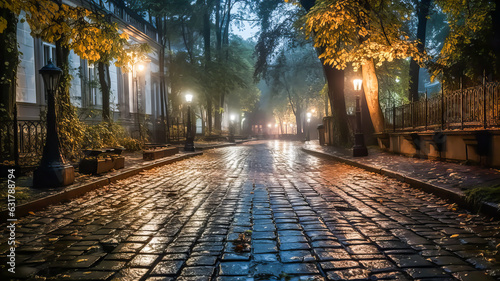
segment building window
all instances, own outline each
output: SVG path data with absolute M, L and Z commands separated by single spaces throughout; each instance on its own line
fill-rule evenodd
M 87 107 L 93 107 L 97 106 L 98 108 L 103 105 L 102 104 L 102 95 L 99 89 L 100 86 L 99 81 L 98 70 L 95 64 L 88 64 L 87 69 L 87 74 L 86 72 L 88 86 L 87 89 L 86 97 L 87 103 Z
M 57 65 L 56 59 L 56 46 L 52 44 L 44 42 L 43 43 L 43 65 L 46 65 L 50 59 L 51 61 L 52 59 L 53 64 Z

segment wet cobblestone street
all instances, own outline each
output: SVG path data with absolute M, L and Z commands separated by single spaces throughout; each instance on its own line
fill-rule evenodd
M 500 242 L 500 227 L 498 222 L 470 214 L 435 196 L 410 188 L 404 183 L 343 164 L 309 155 L 300 150 L 301 143 L 277 141 L 256 141 L 237 146 L 205 151 L 204 155 L 154 169 L 89 193 L 82 197 L 24 217 L 16 225 L 16 278 L 38 280 L 193 280 L 445 280 L 497 280 L 500 276 L 497 248 Z M 1 247 L 2 274 L 7 277 L 8 232 L 4 223 Z

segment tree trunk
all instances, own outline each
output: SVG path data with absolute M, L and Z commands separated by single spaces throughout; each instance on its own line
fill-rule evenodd
M 220 103 L 220 99 L 219 99 L 215 107 L 214 125 L 214 129 L 218 132 L 216 133 L 221 133 L 222 129 L 221 124 L 222 126 L 222 117 Z
M 222 35 L 221 20 L 222 20 L 220 16 L 221 10 L 221 0 L 216 0 L 216 6 L 215 10 L 216 22 L 215 26 L 216 38 L 216 46 L 217 54 L 215 55 L 219 55 L 218 52 L 219 51 L 221 50 L 222 44 Z
M 213 104 L 211 99 L 209 96 L 209 99 L 207 101 L 207 122 L 209 135 L 212 133 L 213 129 L 213 125 L 212 121 L 213 115 L 212 117 Z
M 19 53 L 17 43 L 17 16 L 8 9 L 0 9 L 0 16 L 7 20 L 7 27 L 0 35 L 0 57 L 2 57 L 2 62 L 0 65 L 0 118 L 4 118 L 13 119 L 14 107 L 16 100 L 16 78 L 17 68 L 19 61 Z
M 166 91 L 165 82 L 165 50 L 166 46 L 165 40 L 165 36 L 164 31 L 165 33 L 164 25 L 166 21 L 163 17 L 158 17 L 157 20 L 158 32 L 160 41 L 159 58 L 159 71 L 160 85 L 159 89 L 160 101 L 160 124 L 159 133 L 160 137 L 158 141 L 161 143 L 167 143 L 166 134 L 166 121 L 165 123 L 166 112 L 165 89 Z
M 496 81 L 500 80 L 500 29 L 497 27 L 500 26 L 500 0 L 495 0 L 495 8 L 491 13 L 492 23 L 492 27 L 493 35 L 491 39 L 490 44 L 494 54 L 496 54 L 496 61 L 493 65 L 495 69 L 493 75 L 494 75 L 493 80 Z
M 209 8 L 207 4 L 204 9 L 203 24 L 204 50 L 205 60 L 205 73 L 208 73 L 211 63 L 211 26 Z M 204 91 L 206 102 L 207 118 L 208 132 L 209 136 L 212 132 L 212 98 L 211 87 L 208 86 L 209 81 L 206 81 L 209 79 L 205 79 L 204 83 L 208 84 L 204 87 Z
M 330 100 L 331 111 L 334 118 L 335 133 L 338 134 L 338 145 L 347 145 L 349 142 L 349 130 L 348 121 L 345 102 L 344 89 L 344 70 L 338 70 L 327 64 L 323 63 L 323 69 L 327 80 L 328 86 L 328 96 Z
M 109 70 L 109 66 L 102 62 L 98 62 L 98 68 L 99 80 L 101 88 L 102 98 L 102 120 L 109 123 L 111 121 L 110 114 L 110 89 Z
M 299 136 L 303 134 L 303 127 L 302 112 L 302 108 L 298 106 L 296 107 L 295 116 L 297 129 L 296 130 L 296 135 Z
M 418 27 L 417 28 L 417 39 L 419 40 L 419 44 L 417 46 L 418 50 L 422 53 L 425 48 L 426 32 L 427 18 L 429 14 L 430 5 L 432 0 L 420 0 L 417 4 Z M 410 63 L 409 76 L 410 76 L 409 93 L 409 99 L 415 101 L 419 100 L 418 85 L 419 87 L 419 73 L 420 67 L 415 60 L 412 59 Z
M 369 111 L 372 123 L 376 133 L 382 133 L 384 130 L 384 117 L 379 103 L 378 82 L 376 75 L 373 59 L 364 62 L 362 66 L 363 85 L 365 96 Z
M 347 145 L 349 142 L 349 132 L 348 121 L 345 104 L 344 87 L 344 71 L 336 69 L 322 61 L 323 70 L 328 84 L 328 96 L 329 96 L 332 114 L 334 118 L 334 125 L 338 134 L 338 139 L 339 145 Z M 307 12 L 315 5 L 315 0 L 300 0 L 301 5 L 305 8 Z M 324 51 L 318 48 L 318 55 Z
M 78 126 L 75 126 L 74 122 L 80 122 L 71 102 L 69 90 L 70 88 L 71 76 L 69 73 L 69 59 L 70 49 L 65 46 L 61 43 L 65 39 L 56 40 L 56 62 L 58 67 L 61 68 L 62 72 L 57 93 L 55 94 L 57 130 L 59 137 L 59 142 L 61 149 L 61 153 L 68 159 L 73 159 L 77 157 L 80 152 L 80 146 L 81 144 L 76 141 L 79 138 L 75 135 L 81 134 Z

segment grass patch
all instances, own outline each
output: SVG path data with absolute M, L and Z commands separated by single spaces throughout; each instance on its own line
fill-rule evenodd
M 484 187 L 479 187 L 475 188 L 465 191 L 466 197 L 469 202 L 478 203 L 481 201 L 485 201 L 499 204 L 500 202 L 500 184 Z

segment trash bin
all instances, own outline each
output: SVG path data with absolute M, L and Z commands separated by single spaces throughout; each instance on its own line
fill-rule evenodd
M 319 137 L 319 144 L 323 146 L 324 144 L 325 146 L 325 129 L 323 124 L 321 124 L 317 126 Z

